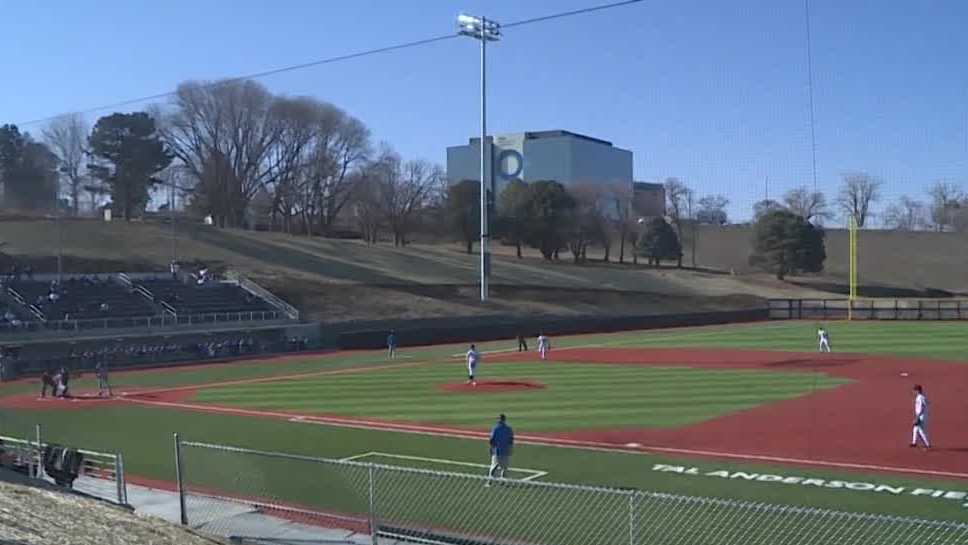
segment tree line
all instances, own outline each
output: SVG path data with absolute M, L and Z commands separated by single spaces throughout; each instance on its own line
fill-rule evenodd
M 360 230 L 368 240 L 376 240 L 379 230 L 386 229 L 397 244 L 403 244 L 418 215 L 443 194 L 444 184 L 443 168 L 423 160 L 405 160 L 387 144 L 374 145 L 366 124 L 333 105 L 313 98 L 278 96 L 254 81 L 230 80 L 212 83 L 188 82 L 179 85 L 171 101 L 136 112 L 107 114 L 89 128 L 80 115 L 67 115 L 52 122 L 39 141 L 11 125 L 0 126 L 0 181 L 4 188 L 4 207 L 26 210 L 49 210 L 59 193 L 64 193 L 62 208 L 76 215 L 87 197 L 93 209 L 105 195 L 114 213 L 128 220 L 143 214 L 153 192 L 166 187 L 187 198 L 189 212 L 210 217 L 218 227 L 242 227 L 266 220 L 290 233 L 329 234 L 340 215 L 351 205 Z
M 635 264 L 639 257 L 647 257 L 650 264 L 656 265 L 665 260 L 674 260 L 679 267 L 683 266 L 682 239 L 694 236 L 696 224 L 706 223 L 725 224 L 728 220 L 725 209 L 729 201 L 721 195 L 707 196 L 696 200 L 694 191 L 677 178 L 668 178 L 663 185 L 666 211 L 664 216 L 646 218 L 638 216 L 634 204 L 634 190 L 631 183 L 588 183 L 565 186 L 554 180 L 544 180 L 527 183 L 517 179 L 508 182 L 496 197 L 487 194 L 486 202 L 496 204 L 491 213 L 492 237 L 504 244 L 514 246 L 518 257 L 522 257 L 522 246 L 537 249 L 545 260 L 559 260 L 561 252 L 568 252 L 575 263 L 586 262 L 589 247 L 602 248 L 602 262 L 612 260 L 612 247 L 618 246 L 617 262 L 624 263 L 629 255 Z M 476 180 L 462 180 L 448 186 L 443 203 L 444 217 L 451 231 L 459 235 L 467 253 L 471 253 L 480 235 L 480 183 Z
M 877 204 L 883 201 L 883 181 L 865 173 L 851 173 L 843 176 L 836 198 L 831 204 L 823 192 L 810 190 L 805 186 L 796 187 L 784 194 L 781 201 L 766 199 L 756 202 L 753 207 L 754 221 L 770 211 L 786 210 L 810 222 L 821 224 L 835 218 L 838 211 L 843 218 L 853 217 L 859 228 L 870 228 L 875 217 L 879 215 L 881 227 L 901 231 L 968 232 L 968 195 L 955 183 L 944 181 L 935 182 L 926 190 L 927 202 L 905 195 L 886 205 L 880 213 L 874 211 Z

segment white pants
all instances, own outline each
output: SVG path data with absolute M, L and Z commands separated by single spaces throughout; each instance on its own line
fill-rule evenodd
M 829 341 L 825 339 L 823 339 L 819 341 L 819 351 L 822 352 L 831 352 L 830 346 L 829 345 Z
M 388 358 L 390 359 L 394 359 L 395 357 L 396 347 L 394 346 L 389 346 L 388 349 Z
M 510 456 L 506 455 L 500 456 L 493 454 L 491 457 L 491 463 L 488 476 L 492 478 L 504 478 L 509 467 Z
M 540 346 L 539 349 L 540 358 L 542 359 L 546 359 L 547 351 L 548 353 L 548 348 L 545 346 Z
M 925 447 L 930 447 L 930 443 L 926 433 L 926 420 L 922 419 L 919 424 L 914 426 L 912 432 L 912 437 L 911 444 L 916 445 L 919 437 Z
M 467 367 L 468 371 L 468 375 L 469 379 L 473 380 L 475 376 L 476 367 L 476 363 L 468 363 Z

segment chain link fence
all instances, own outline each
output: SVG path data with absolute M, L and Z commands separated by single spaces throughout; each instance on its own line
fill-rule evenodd
M 960 545 L 968 543 L 968 524 L 866 514 L 640 491 L 503 479 L 490 480 L 485 476 L 318 458 L 183 441 L 176 440 L 176 456 L 185 525 L 239 542 L 318 543 L 327 531 L 342 530 L 348 542 L 382 543 L 393 542 L 447 544 L 616 545 L 907 545 L 913 543 Z

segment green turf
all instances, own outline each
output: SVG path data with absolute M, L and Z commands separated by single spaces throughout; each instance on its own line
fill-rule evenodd
M 556 346 L 597 346 L 605 348 L 678 347 L 721 348 L 812 352 L 816 350 L 816 330 L 818 322 L 792 321 L 647 331 L 559 339 Z M 968 322 L 875 322 L 855 321 L 824 324 L 829 333 L 834 352 L 863 353 L 968 361 Z
M 300 392 L 304 410 L 374 415 L 396 419 L 440 418 L 446 423 L 486 430 L 499 404 L 532 404 L 533 415 L 514 420 L 518 431 L 556 430 L 555 413 L 598 427 L 632 421 L 638 426 L 695 421 L 752 405 L 804 394 L 814 385 L 829 387 L 836 383 L 820 374 L 811 374 L 808 388 L 804 374 L 572 364 L 494 364 L 486 353 L 481 372 L 499 371 L 548 383 L 547 390 L 473 396 L 427 392 L 431 384 L 411 383 L 426 372 L 445 382 L 461 381 L 463 345 L 402 349 L 403 363 L 417 363 L 416 369 L 366 371 L 361 374 L 321 376 L 297 382 L 286 381 L 203 390 L 203 396 L 244 395 L 245 406 L 293 407 L 291 395 L 303 384 L 312 392 Z M 336 458 L 376 451 L 486 464 L 486 447 L 479 441 L 420 436 L 130 406 L 114 406 L 73 412 L 0 410 L 0 434 L 30 434 L 34 423 L 42 423 L 49 439 L 98 449 L 124 451 L 130 474 L 169 480 L 173 478 L 170 432 L 179 431 L 190 439 Z M 688 460 L 551 447 L 521 446 L 515 454 L 514 465 L 550 472 L 545 480 L 623 487 L 847 510 L 968 521 L 968 511 L 960 502 L 909 496 L 883 496 L 862 492 L 683 476 L 653 472 L 654 462 L 695 465 L 701 470 L 724 469 L 865 481 L 897 486 L 967 490 L 964 482 L 842 472 Z M 650 348 L 689 347 L 814 351 L 814 322 L 772 322 L 756 324 L 553 338 L 554 347 Z M 827 323 L 835 351 L 963 360 L 968 350 L 968 323 Z M 171 373 L 117 373 L 112 376 L 117 388 L 192 385 L 384 364 L 381 352 L 357 352 L 329 358 L 311 357 L 298 361 L 272 360 L 177 370 Z M 310 478 L 296 472 L 288 476 L 261 462 L 237 460 L 213 468 L 210 476 L 196 469 L 190 477 L 197 483 L 223 473 L 233 486 L 258 487 L 281 498 L 329 503 L 339 501 L 317 476 Z M 352 405 L 367 388 L 395 376 L 394 387 L 362 408 Z M 591 387 L 604 388 L 612 406 L 600 405 L 601 397 L 588 396 L 581 407 L 568 407 L 573 401 L 561 388 L 583 393 Z M 740 376 L 764 386 L 750 398 L 728 386 Z M 483 351 L 512 349 L 513 341 L 479 343 Z M 34 385 L 13 384 L 0 387 L 0 395 L 32 389 Z M 94 387 L 87 378 L 75 384 L 78 389 Z M 669 400 L 681 403 L 680 410 L 666 410 Z M 679 382 L 660 389 L 655 384 L 664 380 Z M 598 409 L 593 418 L 580 412 Z M 692 404 L 677 398 L 692 396 Z M 393 406 L 410 407 L 397 413 Z
M 172 432 L 179 432 L 184 439 L 336 459 L 376 451 L 476 463 L 488 463 L 487 446 L 483 441 L 423 436 L 401 433 L 334 428 L 327 426 L 173 410 L 123 406 L 71 412 L 47 411 L 4 411 L 0 416 L 0 425 L 6 434 L 32 435 L 34 423 L 42 424 L 47 441 L 125 453 L 126 470 L 132 475 L 174 481 Z M 935 519 L 968 521 L 968 511 L 959 502 L 911 496 L 881 496 L 868 493 L 810 487 L 794 487 L 768 483 L 681 476 L 651 471 L 654 463 L 686 464 L 707 471 L 720 469 L 881 483 L 896 486 L 967 490 L 965 483 L 864 473 L 816 470 L 702 460 L 676 460 L 660 456 L 593 451 L 558 447 L 519 445 L 512 461 L 514 465 L 550 472 L 541 480 L 709 496 L 852 511 L 925 517 Z M 304 464 L 277 465 L 264 463 L 253 457 L 217 455 L 194 448 L 186 453 L 186 481 L 197 488 L 215 484 L 240 494 L 269 495 L 295 502 L 339 502 L 336 491 L 327 487 L 324 472 L 306 472 Z
M 504 381 L 535 380 L 546 388 L 503 393 L 442 392 L 441 385 L 465 382 L 463 365 L 436 363 L 407 368 L 318 377 L 294 381 L 249 384 L 203 389 L 196 396 L 201 402 L 260 410 L 279 410 L 437 423 L 456 426 L 481 427 L 498 411 L 520 416 L 521 431 L 539 432 L 628 427 L 679 427 L 767 403 L 808 394 L 818 389 L 830 388 L 847 382 L 824 375 L 758 371 L 543 362 L 539 363 L 490 363 L 479 367 L 479 378 L 490 377 Z

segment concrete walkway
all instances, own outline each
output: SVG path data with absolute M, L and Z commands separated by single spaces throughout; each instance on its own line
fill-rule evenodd
M 194 496 L 188 498 L 191 528 L 201 533 L 229 539 L 233 542 L 245 544 L 302 545 L 328 544 L 373 545 L 372 536 L 339 529 L 331 529 L 293 522 L 282 518 L 266 515 L 243 503 Z M 137 485 L 127 484 L 128 502 L 138 514 L 157 517 L 176 524 L 181 521 L 178 493 Z M 87 477 L 80 477 L 75 483 L 74 488 L 81 492 L 115 502 L 117 498 L 115 482 Z M 379 538 L 379 545 L 413 545 L 408 542 Z

